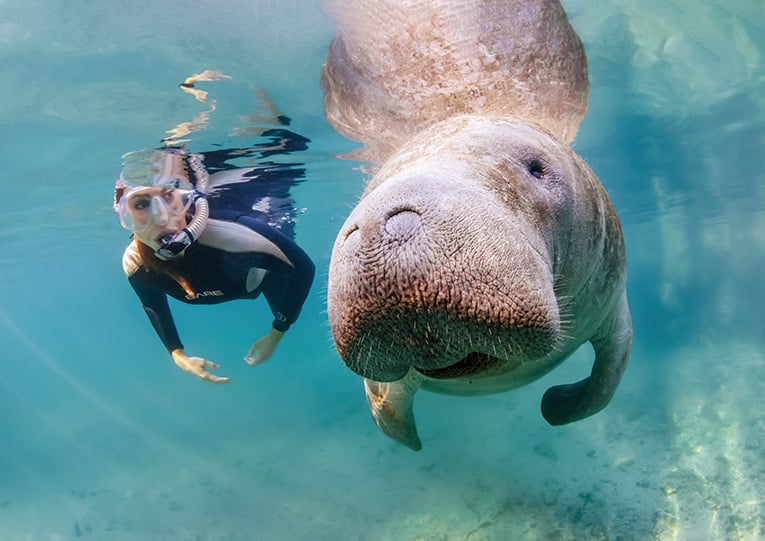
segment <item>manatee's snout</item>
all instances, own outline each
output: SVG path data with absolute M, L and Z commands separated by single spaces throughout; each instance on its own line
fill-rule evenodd
M 411 366 L 430 377 L 447 378 L 500 371 L 512 364 L 544 356 L 554 348 L 561 327 L 543 240 L 522 217 L 499 203 L 489 191 L 452 181 L 413 176 L 387 180 L 364 197 L 343 226 L 335 245 L 330 266 L 328 296 L 329 319 L 339 356 L 354 372 L 374 381 L 395 381 L 405 376 Z

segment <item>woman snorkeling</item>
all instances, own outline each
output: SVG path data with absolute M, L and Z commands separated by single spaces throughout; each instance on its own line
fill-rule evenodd
M 244 361 L 253 366 L 268 360 L 284 334 L 297 319 L 313 280 L 315 268 L 310 258 L 292 239 L 294 207 L 288 189 L 302 177 L 303 169 L 267 162 L 255 167 L 239 168 L 226 164 L 226 157 L 266 156 L 304 148 L 307 140 L 287 130 L 275 129 L 262 134 L 271 137 L 269 145 L 237 151 L 217 151 L 206 154 L 189 154 L 174 147 L 127 154 L 122 174 L 115 187 L 115 210 L 122 224 L 133 236 L 123 255 L 123 268 L 154 328 L 176 364 L 182 369 L 207 382 L 226 383 L 230 380 L 211 373 L 220 366 L 204 358 L 186 355 L 167 301 L 167 295 L 187 304 L 214 304 L 236 299 L 253 299 L 263 294 L 274 316 L 271 330 L 252 344 Z

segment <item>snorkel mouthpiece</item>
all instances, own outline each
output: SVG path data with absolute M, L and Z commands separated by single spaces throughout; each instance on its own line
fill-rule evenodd
M 197 239 L 205 229 L 209 215 L 209 208 L 207 200 L 200 192 L 195 191 L 194 196 L 195 214 L 190 224 L 178 233 L 169 233 L 163 236 L 160 240 L 160 246 L 155 252 L 156 257 L 164 261 L 172 259 L 182 255 L 189 246 Z
M 160 240 L 161 247 L 155 251 L 155 255 L 161 260 L 166 261 L 175 258 L 181 254 L 193 243 L 194 239 L 185 227 L 182 231 L 176 234 L 170 233 L 163 236 Z

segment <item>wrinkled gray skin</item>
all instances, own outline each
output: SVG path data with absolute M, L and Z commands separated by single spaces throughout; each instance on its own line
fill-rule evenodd
M 437 122 L 458 114 L 475 114 L 505 116 L 538 124 L 564 142 L 571 143 L 586 111 L 588 86 L 586 60 L 581 42 L 571 27 L 559 2 L 548 0 L 324 0 L 323 5 L 336 22 L 336 34 L 330 45 L 322 76 L 326 117 L 337 130 L 351 139 L 364 142 L 367 147 L 355 155 L 380 164 L 409 139 Z
M 386 434 L 416 451 L 422 448 L 413 417 L 413 397 L 419 388 L 446 394 L 471 395 L 500 392 L 522 386 L 546 374 L 588 340 L 594 346 L 595 359 L 591 375 L 578 383 L 550 388 L 542 398 L 542 414 L 554 426 L 591 416 L 608 404 L 618 385 L 629 356 L 632 333 L 625 291 L 626 271 L 625 253 L 619 220 L 604 189 L 587 165 L 559 138 L 572 138 L 580 120 L 567 113 L 569 121 L 549 120 L 556 115 L 545 112 L 543 125 L 488 107 L 478 115 L 452 112 L 440 120 L 435 112 L 433 124 L 400 144 L 375 175 L 338 235 L 329 267 L 328 318 L 339 355 L 353 371 L 363 376 L 373 419 Z M 571 45 L 566 59 L 566 48 L 549 48 L 558 60 L 539 65 L 535 79 L 568 80 L 582 88 L 582 80 L 564 76 L 587 71 L 581 46 Z M 561 10 L 547 9 L 533 12 L 556 15 L 546 26 L 558 24 L 558 34 L 573 33 Z M 491 2 L 493 11 L 502 3 L 516 10 L 558 4 L 540 0 L 536 2 Z M 362 66 L 324 71 L 325 90 L 349 82 L 327 81 L 328 71 L 352 73 L 371 68 Z M 385 138 L 386 147 L 397 139 L 395 122 Z M 353 113 L 344 118 L 358 118 L 359 104 L 351 104 Z M 555 71 L 570 61 L 576 68 Z M 329 52 L 328 65 L 339 60 Z M 501 26 L 500 32 L 512 31 L 512 26 Z M 566 34 L 564 42 L 579 44 Z M 443 2 L 432 2 L 443 12 Z M 524 86 L 517 73 L 514 80 Z M 361 56 L 368 62 L 372 53 Z

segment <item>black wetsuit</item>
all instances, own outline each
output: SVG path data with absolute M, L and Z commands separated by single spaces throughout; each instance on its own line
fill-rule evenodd
M 223 184 L 216 186 L 214 181 L 223 174 L 222 168 L 210 177 L 212 188 L 208 196 L 210 216 L 204 231 L 182 256 L 164 263 L 185 278 L 193 293 L 189 294 L 173 277 L 161 272 L 147 270 L 138 257 L 136 238 L 128 246 L 123 257 L 123 267 L 130 283 L 137 294 L 152 324 L 168 351 L 183 347 L 168 304 L 167 295 L 187 304 L 214 304 L 236 299 L 254 299 L 262 293 L 274 314 L 273 328 L 285 332 L 297 318 L 313 281 L 315 267 L 310 258 L 292 239 L 294 206 L 288 193 L 289 187 L 302 178 L 303 169 L 269 163 L 257 167 L 234 170 L 228 169 Z M 232 174 L 236 181 L 231 183 Z

